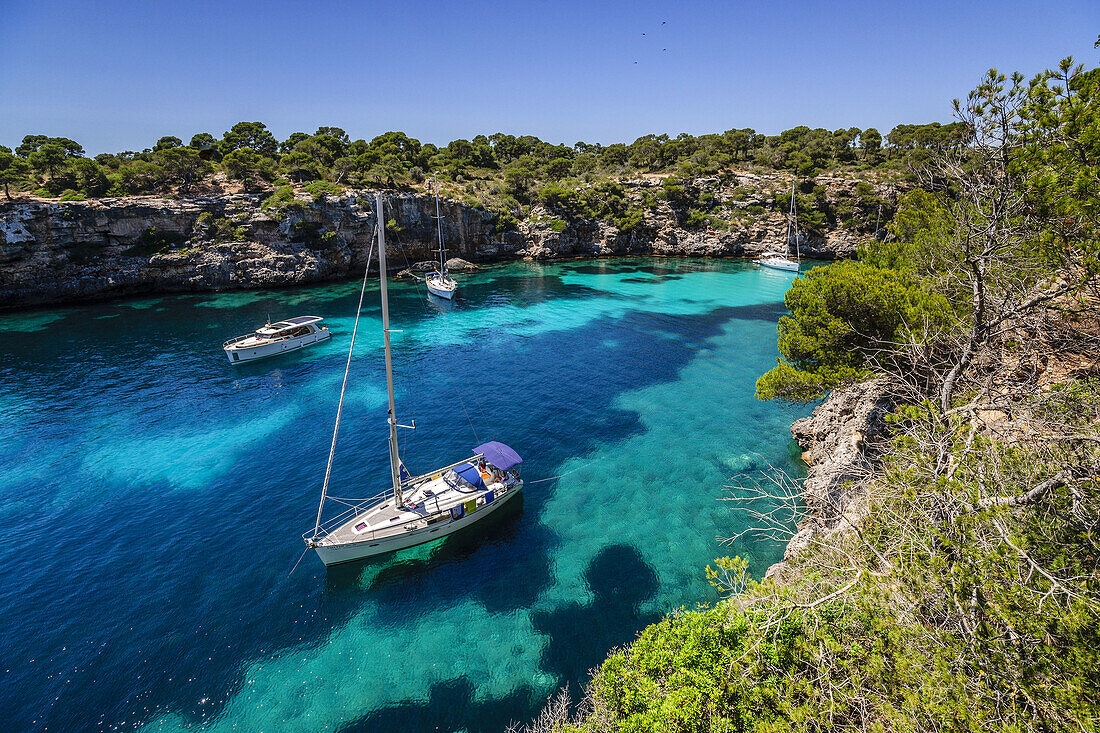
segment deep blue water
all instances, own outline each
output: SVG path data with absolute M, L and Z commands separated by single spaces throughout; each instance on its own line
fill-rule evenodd
M 414 472 L 459 459 L 481 440 L 501 439 L 522 453 L 527 487 L 520 502 L 464 533 L 385 558 L 326 571 L 312 553 L 301 559 L 301 536 L 314 522 L 359 283 L 287 291 L 173 296 L 0 316 L 0 468 L 0 618 L 0 729 L 443 730 L 496 731 L 533 715 L 560 684 L 579 691 L 591 667 L 668 611 L 716 599 L 702 572 L 706 562 L 732 551 L 718 543 L 746 521 L 720 499 L 734 474 L 759 475 L 769 464 L 798 474 L 787 428 L 803 411 L 753 400 L 754 380 L 776 360 L 775 327 L 792 276 L 733 261 L 639 259 L 507 265 L 463 277 L 455 303 L 440 303 L 412 284 L 394 284 L 391 296 L 399 418 L 417 422 L 417 431 L 403 433 L 403 455 Z M 368 286 L 330 493 L 344 497 L 373 496 L 389 482 L 377 281 Z M 319 347 L 251 365 L 229 365 L 220 342 L 266 321 L 302 314 L 325 315 L 335 337 Z M 738 549 L 758 574 L 781 556 L 781 547 L 767 543 Z

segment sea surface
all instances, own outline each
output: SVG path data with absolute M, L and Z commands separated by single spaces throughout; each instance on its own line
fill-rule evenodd
M 703 570 L 717 556 L 740 553 L 758 576 L 783 553 L 774 541 L 729 547 L 720 544 L 750 521 L 723 499 L 731 482 L 759 480 L 773 467 L 802 476 L 788 425 L 808 411 L 753 399 L 754 379 L 776 362 L 775 329 L 792 276 L 734 260 L 619 259 L 505 265 L 462 276 L 454 303 L 437 300 L 414 282 L 391 285 L 398 420 L 417 429 L 402 432 L 402 454 L 413 473 L 458 460 L 485 439 L 505 441 L 525 457 L 523 497 L 463 533 L 386 557 L 327 571 L 300 539 L 314 524 L 360 283 L 292 290 L 160 297 L 0 315 L 0 718 L 0 730 L 495 731 L 536 714 L 549 694 L 565 684 L 578 695 L 592 667 L 663 615 L 718 599 Z M 377 279 L 367 289 L 334 465 L 331 494 L 342 499 L 372 496 L 388 486 L 384 384 Z M 323 345 L 249 365 L 229 365 L 221 342 L 273 320 L 304 314 L 324 315 L 334 337 Z

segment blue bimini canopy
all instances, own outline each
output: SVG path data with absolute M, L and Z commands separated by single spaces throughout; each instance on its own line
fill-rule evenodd
M 474 448 L 474 453 L 483 455 L 486 461 L 501 470 L 507 470 L 521 463 L 522 459 L 517 452 L 505 444 L 495 441 L 491 441 Z
M 477 488 L 483 488 L 484 485 L 481 474 L 478 468 L 468 463 L 455 467 L 456 473 L 463 479 L 472 485 Z

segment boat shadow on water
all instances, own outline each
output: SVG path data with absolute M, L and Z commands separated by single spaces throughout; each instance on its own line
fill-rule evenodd
M 646 563 L 636 548 L 626 544 L 613 544 L 603 548 L 588 561 L 584 574 L 585 583 L 592 595 L 588 602 L 574 601 L 554 609 L 535 612 L 532 616 L 533 625 L 547 640 L 540 659 L 539 669 L 554 680 L 553 687 L 567 689 L 574 703 L 578 702 L 590 670 L 600 663 L 610 650 L 633 641 L 639 627 L 660 621 L 663 615 L 653 611 L 641 612 L 642 605 L 656 595 L 659 584 L 655 570 Z M 385 730 L 465 730 L 474 733 L 503 730 L 512 722 L 533 719 L 546 701 L 546 690 L 524 684 L 498 697 L 478 695 L 475 672 L 433 684 L 427 689 L 427 700 L 402 700 L 371 712 L 340 727 L 340 733 L 362 733 Z

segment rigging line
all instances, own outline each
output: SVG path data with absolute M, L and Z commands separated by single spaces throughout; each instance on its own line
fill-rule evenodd
M 323 483 L 321 500 L 319 505 L 315 527 L 314 537 L 315 539 L 320 531 L 321 518 L 330 480 L 344 400 L 361 312 L 364 298 L 370 262 L 373 255 L 375 240 L 372 240 L 366 263 L 359 301 L 356 314 L 338 405 L 332 440 Z M 382 216 L 376 215 L 376 237 L 379 224 L 378 220 Z
M 475 438 L 475 439 L 479 445 L 481 442 L 477 434 L 463 400 L 459 391 L 452 381 L 451 383 L 452 389 L 454 390 L 459 400 Z
M 404 246 L 399 237 L 397 237 L 395 232 L 392 239 L 401 253 L 406 265 L 406 269 L 412 276 L 418 295 L 422 295 L 420 288 L 421 278 L 415 273 L 407 251 Z M 426 282 L 426 275 L 424 279 Z
M 478 410 L 481 422 L 486 426 L 492 427 L 489 422 L 479 400 L 477 399 L 476 394 L 477 390 L 471 390 L 470 394 L 476 405 Z

